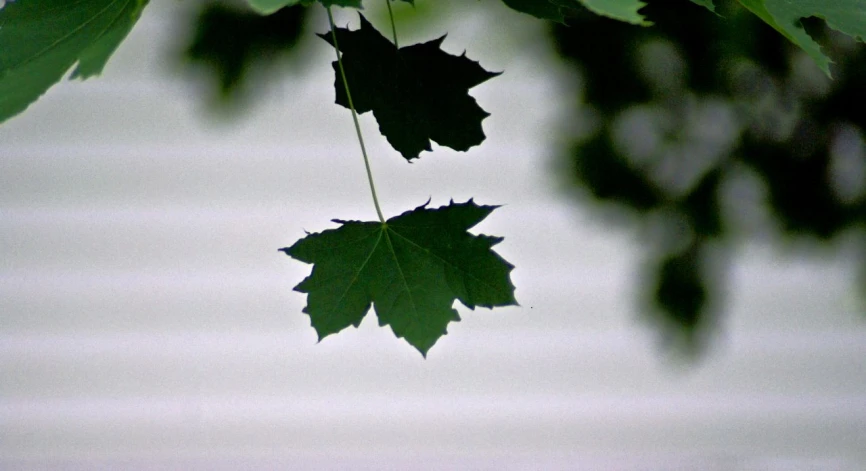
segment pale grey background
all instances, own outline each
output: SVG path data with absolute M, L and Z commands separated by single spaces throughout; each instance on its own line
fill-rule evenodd
M 556 79 L 561 68 L 538 38 L 542 24 L 509 12 L 483 17 L 465 9 L 451 19 L 401 30 L 404 44 L 450 32 L 444 48 L 458 54 L 465 48 L 487 68 L 507 72 L 472 91 L 492 116 L 483 123 L 489 140 L 465 154 L 437 148 L 410 166 L 380 138 L 371 115 L 362 119 L 385 212 L 391 216 L 431 199 L 436 206 L 473 197 L 482 204 L 504 204 L 475 230 L 507 237 L 496 250 L 513 263 L 519 308 L 467 311 L 425 359 L 373 319 L 319 343 L 302 310 L 305 296 L 290 290 L 311 268 L 276 252 L 309 231 L 332 227 L 328 219 L 375 219 L 349 114 L 332 103 L 331 48 L 308 32 L 306 69 L 268 88 L 246 118 L 235 122 L 212 119 L 202 101 L 203 93 L 171 59 L 188 4 L 155 0 L 99 79 L 60 84 L 24 113 L 0 128 L 0 469 L 158 468 L 163 469 L 367 468 L 388 469 L 856 470 L 866 468 L 866 330 L 853 288 L 854 261 L 830 249 L 792 256 L 760 243 L 742 246 L 731 266 L 728 316 L 722 334 L 703 363 L 688 367 L 661 353 L 654 331 L 638 321 L 636 298 L 641 241 L 564 198 L 553 164 L 563 126 L 574 92 Z M 317 31 L 326 30 L 323 14 L 316 14 Z M 354 16 L 342 10 L 338 17 L 343 24 Z

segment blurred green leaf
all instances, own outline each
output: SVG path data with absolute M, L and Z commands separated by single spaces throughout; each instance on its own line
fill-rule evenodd
M 713 0 L 691 0 L 692 2 L 705 7 L 711 11 L 715 12 L 715 6 L 713 2 Z
M 262 16 L 249 11 L 226 6 L 217 1 L 204 5 L 195 22 L 195 34 L 185 53 L 189 61 L 203 64 L 212 68 L 219 84 L 220 97 L 225 100 L 232 100 L 240 97 L 248 72 L 257 66 L 269 66 L 274 64 L 274 59 L 292 50 L 300 38 L 302 32 L 306 9 L 299 6 L 284 8 L 272 15 Z
M 321 3 L 324 7 L 335 6 L 362 9 L 362 0 L 247 0 L 248 4 L 257 12 L 264 15 L 268 15 L 273 13 L 282 8 L 298 5 L 307 6 L 317 3 Z M 414 0 L 399 0 L 412 4 L 414 4 Z
M 649 24 L 638 11 L 646 4 L 639 0 L 502 0 L 506 5 L 515 10 L 540 18 L 563 23 L 565 18 L 565 11 L 576 8 L 584 7 L 599 15 L 635 24 L 645 25 Z

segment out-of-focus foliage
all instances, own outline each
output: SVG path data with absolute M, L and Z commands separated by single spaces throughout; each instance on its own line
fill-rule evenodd
M 563 22 L 570 11 L 577 8 L 584 7 L 600 15 L 635 24 L 648 24 L 638 11 L 646 4 L 640 0 L 502 0 L 506 5 L 515 10 L 540 18 L 559 22 Z
M 317 2 L 327 7 L 334 6 L 358 8 L 362 8 L 361 0 L 247 0 L 250 7 L 255 11 L 264 15 L 268 15 L 287 7 L 302 6 L 310 6 Z
M 257 12 L 264 15 L 272 14 L 282 8 L 296 6 L 310 6 L 317 2 L 326 7 L 334 6 L 355 8 L 358 9 L 363 9 L 362 0 L 246 0 L 250 7 Z M 390 1 L 401 1 L 414 5 L 414 0 L 387 0 Z
M 285 8 L 269 16 L 261 16 L 244 9 L 228 6 L 220 2 L 210 2 L 203 5 L 194 24 L 195 32 L 184 56 L 190 61 L 212 67 L 214 77 L 218 83 L 218 96 L 225 101 L 232 101 L 243 95 L 246 78 L 251 70 L 270 66 L 278 58 L 293 52 L 303 32 L 307 9 L 300 6 Z
M 825 44 L 836 61 L 833 80 L 829 80 L 801 51 L 753 15 L 737 7 L 719 8 L 722 19 L 688 3 L 674 10 L 664 1 L 653 1 L 642 11 L 655 25 L 651 28 L 638 28 L 583 12 L 552 30 L 560 55 L 575 65 L 575 81 L 584 84 L 581 110 L 590 109 L 597 126 L 587 134 L 576 138 L 566 162 L 573 182 L 609 210 L 630 212 L 639 222 L 652 268 L 645 283 L 652 306 L 647 308 L 679 347 L 700 348 L 705 335 L 719 323 L 726 248 L 733 236 L 751 236 L 769 229 L 741 215 L 757 211 L 740 198 L 746 181 L 758 181 L 775 228 L 782 238 L 806 238 L 825 244 L 851 233 L 866 249 L 866 145 L 866 47 L 828 29 L 820 22 L 806 22 L 806 27 Z

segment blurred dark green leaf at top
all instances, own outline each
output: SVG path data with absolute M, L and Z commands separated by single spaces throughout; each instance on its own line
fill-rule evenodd
M 217 86 L 217 96 L 224 101 L 237 101 L 243 94 L 247 80 L 252 70 L 266 68 L 273 65 L 275 60 L 293 52 L 302 34 L 307 9 L 299 6 L 284 8 L 268 16 L 262 16 L 251 11 L 228 6 L 218 2 L 204 4 L 194 24 L 195 33 L 185 52 L 186 58 L 193 63 L 198 63 L 208 67 Z

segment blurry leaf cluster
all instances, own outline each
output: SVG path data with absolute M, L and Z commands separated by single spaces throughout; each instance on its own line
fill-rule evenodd
M 575 109 L 595 125 L 574 137 L 570 152 L 562 158 L 571 182 L 606 212 L 632 216 L 648 253 L 644 284 L 648 311 L 671 343 L 693 353 L 705 346 L 706 335 L 715 332 L 724 308 L 724 265 L 736 240 L 761 236 L 780 242 L 805 239 L 816 244 L 835 244 L 844 238 L 866 251 L 866 144 L 866 47 L 828 29 L 822 21 L 804 21 L 805 29 L 830 51 L 834 80 L 828 79 L 809 57 L 757 17 L 731 2 L 717 8 L 721 18 L 687 2 L 674 9 L 665 1 L 651 1 L 642 11 L 655 26 L 638 28 L 582 11 L 551 30 L 560 56 L 573 65 L 574 83 L 582 84 L 582 97 Z

